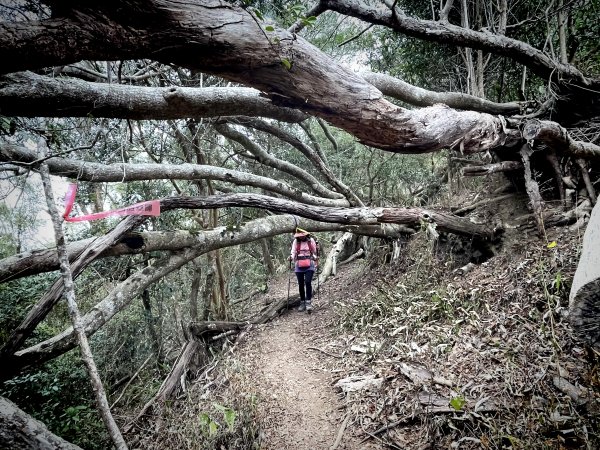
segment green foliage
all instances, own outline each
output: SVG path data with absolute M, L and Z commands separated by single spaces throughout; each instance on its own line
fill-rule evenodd
M 466 400 L 461 396 L 457 396 L 452 398 L 449 402 L 450 406 L 451 406 L 457 411 L 461 411 L 465 404 L 466 404 Z
M 93 395 L 90 382 L 82 363 L 78 359 L 76 354 L 70 353 L 51 362 L 35 371 L 28 372 L 4 382 L 0 389 L 0 394 L 10 399 L 26 412 L 47 425 L 50 430 L 64 438 L 86 449 L 103 449 L 108 447 L 108 437 L 103 424 L 94 406 Z
M 36 276 L 24 278 L 7 283 L 0 284 L 0 345 L 6 341 L 11 332 L 18 326 L 32 306 L 36 304 L 42 294 L 49 285 L 53 276 L 46 274 L 42 274 Z M 47 326 L 41 326 L 35 331 L 35 336 L 47 335 Z

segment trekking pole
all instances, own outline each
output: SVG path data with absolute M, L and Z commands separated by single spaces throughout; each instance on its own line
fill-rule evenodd
M 320 305 L 320 292 L 319 281 L 320 275 L 319 277 L 320 267 L 320 243 L 318 242 L 316 243 L 317 263 L 316 267 L 317 279 L 317 301 Z
M 290 296 L 291 278 L 292 262 L 290 259 L 289 263 L 289 267 L 288 284 L 287 298 L 286 305 L 286 310 L 289 310 L 289 300 Z

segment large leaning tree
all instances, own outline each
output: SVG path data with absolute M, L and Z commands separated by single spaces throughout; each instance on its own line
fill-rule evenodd
M 77 322 L 87 336 L 94 333 L 160 279 L 207 254 L 214 273 L 212 319 L 226 317 L 225 277 L 220 248 L 259 240 L 268 259 L 267 238 L 292 231 L 299 216 L 315 230 L 335 230 L 370 236 L 394 238 L 430 222 L 439 230 L 487 240 L 502 232 L 502 224 L 481 224 L 444 211 L 379 204 L 373 199 L 374 176 L 369 175 L 370 189 L 358 189 L 340 176 L 343 157 L 339 140 L 344 131 L 371 153 L 419 154 L 446 151 L 467 177 L 503 172 L 527 192 L 535 225 L 541 234 L 549 224 L 573 222 L 586 217 L 596 201 L 600 104 L 600 78 L 595 23 L 600 7 L 597 0 L 561 0 L 542 7 L 536 2 L 448 0 L 444 2 L 341 0 L 290 2 L 199 0 L 112 0 L 12 1 L 0 10 L 0 107 L 1 121 L 0 162 L 5 177 L 25 177 L 33 170 L 79 181 L 89 202 L 80 208 L 101 211 L 112 195 L 100 186 L 168 180 L 161 202 L 162 211 L 194 211 L 166 229 L 137 230 L 145 218 L 129 217 L 112 230 L 95 229 L 101 237 L 69 244 L 64 249 L 74 279 L 97 257 L 163 251 L 163 258 L 129 275 Z M 73 328 L 26 349 L 24 343 L 65 292 L 65 281 L 59 278 L 0 348 L 0 372 L 4 379 L 57 356 L 77 345 Z M 41 251 L 15 255 L 0 261 L 0 282 L 58 269 L 60 261 L 52 251 Z M 239 322 L 216 322 L 209 326 L 193 313 L 191 331 L 197 338 L 240 328 Z M 222 224 L 216 211 L 222 207 L 258 211 L 241 225 Z M 339 51 L 368 36 L 372 46 L 353 59 Z M 175 387 L 179 371 L 158 395 L 161 400 Z M 580 334 L 595 343 L 600 329 L 587 329 Z M 337 31 L 357 30 L 333 47 Z M 277 305 L 253 321 L 269 320 Z M 333 151 L 335 165 L 322 148 L 325 142 Z M 183 224 L 195 223 L 196 231 L 188 232 Z M 435 82 L 423 72 L 437 70 Z M 124 189 L 123 199 L 131 199 L 133 190 Z M 539 181 L 552 186 L 540 193 Z M 366 161 L 364 171 L 370 172 L 372 159 Z

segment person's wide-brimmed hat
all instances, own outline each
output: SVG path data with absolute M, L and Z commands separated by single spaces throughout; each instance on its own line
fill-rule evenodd
M 299 229 L 301 228 L 296 228 L 296 233 L 294 234 L 294 238 L 306 237 L 310 234 L 305 230 Z

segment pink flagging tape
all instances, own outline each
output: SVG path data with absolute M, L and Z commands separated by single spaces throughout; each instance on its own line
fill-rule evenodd
M 73 206 L 77 188 L 77 184 L 70 184 L 65 197 L 65 210 L 63 216 L 66 222 L 77 222 L 97 220 L 115 216 L 137 215 L 154 216 L 160 216 L 160 200 L 155 200 L 147 201 L 135 204 L 127 207 L 96 213 L 73 217 L 68 217 L 71 212 Z

